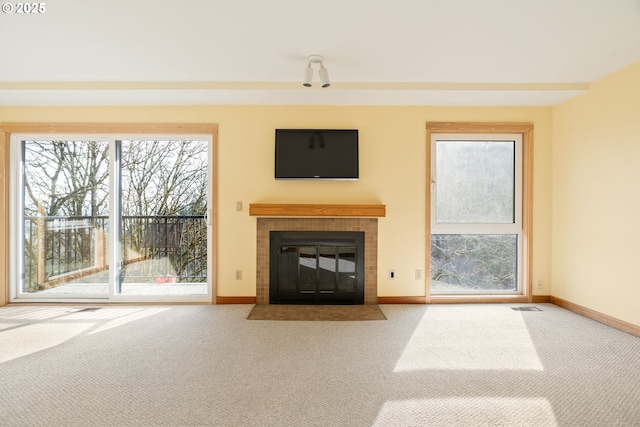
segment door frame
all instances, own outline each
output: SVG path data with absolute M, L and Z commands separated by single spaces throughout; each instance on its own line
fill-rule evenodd
M 520 303 L 533 301 L 531 269 L 532 260 L 533 190 L 533 124 L 520 122 L 426 122 L 426 200 L 425 267 L 426 271 L 425 294 L 427 303 L 456 303 L 475 302 L 490 303 L 507 302 Z M 441 133 L 454 134 L 520 134 L 522 138 L 522 250 L 521 258 L 522 268 L 521 292 L 514 295 L 432 295 L 430 283 L 431 261 L 431 200 L 432 196 L 431 185 L 432 174 L 431 165 L 431 143 L 432 135 Z
M 4 278 L 5 288 L 0 290 L 0 305 L 9 302 L 20 302 L 24 300 L 12 300 L 13 289 L 16 285 L 13 279 L 17 272 L 11 270 L 16 268 L 8 260 L 14 237 L 10 232 L 10 213 L 13 209 L 10 201 L 11 195 L 9 190 L 15 177 L 11 176 L 10 151 L 10 143 L 12 134 L 75 134 L 96 135 L 103 134 L 140 135 L 207 135 L 211 138 L 210 157 L 208 174 L 210 193 L 207 213 L 209 225 L 209 235 L 211 252 L 208 256 L 209 276 L 211 304 L 215 304 L 217 292 L 217 226 L 218 222 L 217 213 L 218 178 L 217 174 L 218 144 L 218 125 L 214 123 L 183 124 L 175 123 L 96 123 L 92 124 L 76 123 L 2 123 L 0 127 L 0 161 L 4 161 L 4 184 L 0 195 L 5 202 L 5 207 L 1 213 L 5 220 L 0 234 L 5 234 L 4 245 L 0 249 L 0 279 Z M 34 302 L 29 299 L 24 302 Z

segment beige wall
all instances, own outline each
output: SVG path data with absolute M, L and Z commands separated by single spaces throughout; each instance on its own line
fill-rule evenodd
M 425 243 L 426 121 L 534 122 L 534 221 L 532 278 L 544 282 L 543 290 L 534 290 L 534 294 L 550 295 L 551 268 L 551 108 L 470 108 L 398 107 L 213 106 L 207 107 L 32 108 L 28 107 L 0 108 L 0 122 L 172 122 L 215 123 L 219 124 L 218 167 L 218 296 L 254 296 L 256 284 L 256 219 L 248 215 L 248 204 L 257 202 L 326 203 L 379 203 L 387 205 L 387 217 L 379 219 L 378 292 L 379 296 L 425 296 L 425 280 L 414 280 L 414 270 L 425 268 Z M 360 132 L 360 179 L 356 182 L 303 182 L 275 181 L 273 177 L 274 128 L 317 128 L 357 128 Z M 397 278 L 392 282 L 386 277 L 389 269 L 395 269 Z M 235 281 L 235 270 L 243 270 L 243 280 Z M 244 202 L 244 211 L 236 212 L 237 201 Z M 6 260 L 6 251 L 0 257 Z
M 640 164 L 640 135 L 637 130 L 640 119 L 640 61 L 594 83 L 589 92 L 553 108 L 553 244 L 552 295 L 640 326 Z

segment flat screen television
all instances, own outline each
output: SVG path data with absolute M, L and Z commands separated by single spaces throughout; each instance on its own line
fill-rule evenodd
M 282 180 L 358 180 L 359 174 L 358 129 L 349 129 L 344 130 L 312 129 L 276 129 L 275 138 L 275 179 Z

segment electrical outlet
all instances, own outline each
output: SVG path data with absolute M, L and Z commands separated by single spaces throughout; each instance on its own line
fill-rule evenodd
M 236 270 L 235 273 L 235 279 L 238 280 L 242 280 L 242 270 Z
M 415 272 L 415 280 L 422 280 L 422 270 L 418 269 L 416 269 Z
M 395 279 L 395 270 L 389 270 L 389 279 L 391 280 Z
M 243 202 L 241 201 L 237 201 L 236 204 L 236 211 L 240 212 L 243 211 Z
M 537 280 L 536 290 L 542 290 L 543 288 L 543 281 L 541 280 Z

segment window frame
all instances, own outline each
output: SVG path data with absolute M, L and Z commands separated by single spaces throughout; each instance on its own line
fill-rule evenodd
M 532 302 L 531 258 L 532 248 L 532 206 L 533 188 L 532 184 L 533 152 L 533 123 L 526 123 L 428 122 L 426 126 L 427 133 L 426 190 L 426 222 L 425 263 L 426 273 L 425 294 L 427 303 L 445 302 Z M 435 202 L 433 195 L 433 178 L 432 159 L 434 155 L 434 137 L 446 134 L 448 140 L 452 135 L 459 139 L 476 139 L 501 137 L 509 140 L 511 135 L 518 135 L 521 139 L 521 164 L 520 183 L 516 182 L 520 189 L 521 201 L 516 208 L 516 224 L 520 218 L 519 231 L 519 249 L 521 253 L 519 257 L 519 288 L 517 292 L 501 293 L 490 292 L 484 293 L 431 293 L 431 233 L 446 234 L 449 230 L 455 233 L 468 228 L 465 223 L 454 226 L 450 224 L 436 224 L 431 211 Z M 486 234 L 490 234 L 496 227 L 487 223 L 485 227 Z

